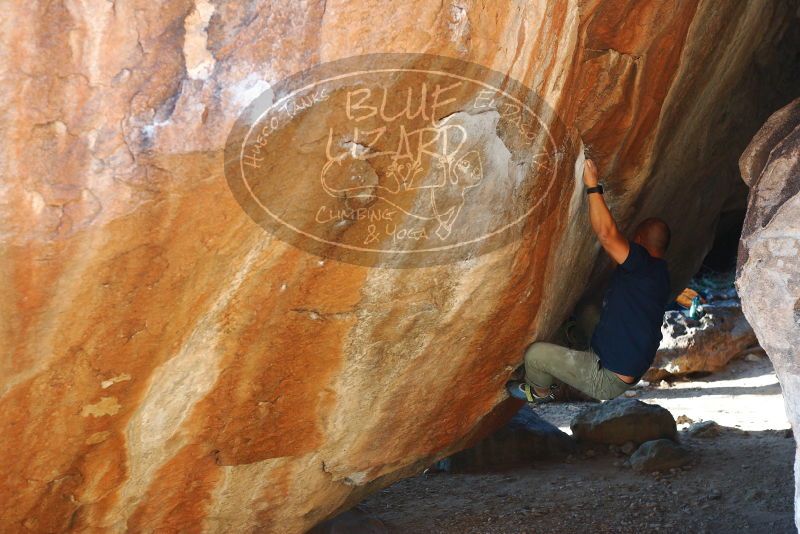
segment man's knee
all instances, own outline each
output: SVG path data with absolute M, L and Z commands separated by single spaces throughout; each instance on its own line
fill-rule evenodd
M 614 379 L 615 382 L 611 384 L 607 384 L 599 388 L 596 397 L 599 400 L 611 400 L 620 396 L 626 391 L 632 388 L 634 384 L 628 385 L 621 381 L 617 384 L 618 379 Z
M 560 346 L 545 342 L 535 342 L 526 347 L 524 358 L 526 363 L 534 363 L 538 361 L 541 361 L 550 355 L 555 351 L 562 348 Z

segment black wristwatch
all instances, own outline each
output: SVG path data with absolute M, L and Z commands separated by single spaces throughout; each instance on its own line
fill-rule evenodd
M 593 193 L 598 193 L 602 195 L 603 193 L 603 187 L 601 184 L 597 184 L 599 185 L 593 187 L 587 188 L 586 193 L 587 191 L 587 195 Z

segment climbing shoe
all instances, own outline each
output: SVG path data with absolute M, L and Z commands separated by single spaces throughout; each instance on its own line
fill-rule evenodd
M 506 388 L 510 396 L 514 398 L 532 403 L 539 403 L 552 401 L 554 398 L 554 389 L 552 386 L 550 393 L 545 396 L 541 396 L 537 395 L 532 387 L 525 382 L 517 381 L 510 381 L 506 384 Z

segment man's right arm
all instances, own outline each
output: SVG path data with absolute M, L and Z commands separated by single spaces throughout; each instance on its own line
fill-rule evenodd
M 590 223 L 603 248 L 616 263 L 622 264 L 628 256 L 630 249 L 630 245 L 627 239 L 619 230 L 614 219 L 603 198 L 602 194 L 592 192 L 588 197 Z M 598 185 L 598 176 L 596 166 L 592 160 L 586 159 L 584 167 L 583 180 L 586 187 L 594 187 Z

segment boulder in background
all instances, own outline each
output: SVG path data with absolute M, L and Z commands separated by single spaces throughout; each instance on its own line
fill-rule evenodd
M 755 331 L 759 341 L 773 363 L 783 391 L 787 412 L 796 440 L 800 429 L 800 304 L 800 97 L 774 113 L 754 137 L 739 161 L 742 177 L 751 188 L 747 213 L 740 245 L 736 285 L 742 300 L 743 311 Z M 795 523 L 800 527 L 800 452 L 796 455 L 795 482 Z

